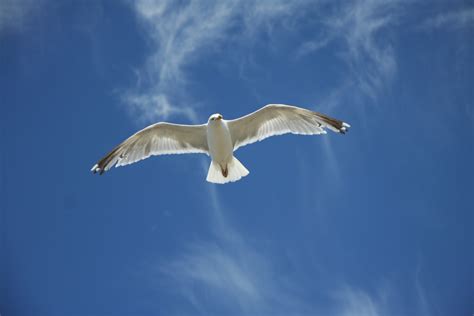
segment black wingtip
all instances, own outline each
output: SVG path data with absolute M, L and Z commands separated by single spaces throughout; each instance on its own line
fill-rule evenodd
M 339 130 L 340 133 L 342 134 L 346 134 L 347 131 L 348 133 L 350 126 L 350 125 L 344 122 L 343 121 L 342 126 Z
M 91 170 L 93 174 L 99 173 L 99 175 L 102 175 L 104 173 L 104 169 L 99 167 L 99 166 L 97 163 L 96 166 L 95 164 Z

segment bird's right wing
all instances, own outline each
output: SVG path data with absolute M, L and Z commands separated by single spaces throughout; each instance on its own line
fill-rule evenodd
M 325 128 L 344 134 L 350 126 L 348 124 L 320 113 L 293 106 L 278 104 L 270 104 L 250 114 L 234 120 L 227 121 L 235 150 L 241 147 L 267 138 L 271 136 L 280 135 L 288 133 L 310 135 L 326 133 Z
M 206 125 L 183 125 L 160 122 L 147 127 L 131 136 L 116 147 L 96 164 L 91 169 L 94 173 L 98 172 L 101 174 L 115 165 L 122 166 L 136 162 L 154 155 L 192 153 L 208 153 L 207 136 L 207 129 Z

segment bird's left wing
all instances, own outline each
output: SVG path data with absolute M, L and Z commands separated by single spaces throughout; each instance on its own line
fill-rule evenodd
M 350 125 L 339 120 L 332 118 L 320 113 L 293 106 L 278 104 L 270 104 L 250 114 L 234 120 L 227 121 L 235 150 L 243 146 L 262 140 L 271 136 L 280 135 L 288 133 L 310 135 L 326 133 L 324 127 L 343 134 L 349 129 Z
M 130 164 L 154 155 L 193 153 L 208 153 L 208 149 L 206 132 L 207 130 L 206 125 L 183 125 L 160 122 L 147 127 L 133 135 L 120 144 L 93 166 L 91 171 L 95 173 L 98 172 L 101 174 L 115 165 L 118 167 Z

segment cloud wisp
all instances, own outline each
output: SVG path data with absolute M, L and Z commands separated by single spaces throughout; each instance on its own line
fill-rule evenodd
M 290 16 L 306 1 L 289 2 L 285 1 L 239 1 L 235 0 L 225 1 L 201 1 L 191 0 L 186 2 L 149 0 L 141 0 L 133 2 L 133 7 L 137 17 L 144 28 L 151 44 L 151 51 L 144 66 L 137 71 L 138 85 L 123 96 L 125 102 L 143 119 L 147 121 L 158 119 L 165 119 L 174 114 L 184 115 L 193 121 L 197 119 L 195 111 L 197 103 L 190 100 L 190 96 L 185 92 L 188 83 L 192 80 L 187 68 L 203 57 L 219 49 L 223 43 L 232 43 L 237 49 L 246 43 L 251 43 L 260 32 L 271 32 L 272 26 L 279 17 Z
M 434 17 L 429 18 L 424 21 L 420 26 L 421 30 L 446 29 L 459 29 L 467 27 L 474 25 L 474 8 L 467 8 L 467 9 L 438 14 Z
M 157 1 L 143 0 L 134 2 L 134 8 L 138 18 L 143 25 L 151 41 L 152 51 L 144 67 L 138 71 L 139 81 L 139 86 L 136 91 L 131 91 L 125 95 L 125 101 L 133 107 L 146 120 L 152 120 L 158 118 L 166 118 L 174 114 L 183 114 L 194 120 L 195 115 L 192 106 L 181 104 L 184 100 L 180 98 L 187 80 L 184 68 L 199 57 L 204 51 L 208 51 L 225 33 L 227 26 L 226 21 L 230 18 L 232 11 L 232 5 L 217 3 L 213 6 L 203 2 L 191 1 L 187 4 L 179 7 L 171 1 Z
M 205 2 L 192 0 L 186 2 L 147 0 L 133 1 L 133 9 L 149 40 L 150 51 L 145 63 L 136 73 L 138 78 L 136 87 L 130 89 L 123 95 L 123 99 L 138 116 L 146 121 L 165 119 L 173 115 L 183 115 L 192 121 L 203 119 L 198 117 L 195 109 L 201 106 L 187 91 L 190 83 L 199 81 L 189 68 L 228 45 L 232 45 L 235 51 L 243 51 L 242 57 L 260 38 L 262 33 L 271 34 L 277 25 L 279 31 L 294 32 L 303 22 L 297 18 L 305 11 L 312 10 L 316 12 L 323 2 L 299 1 L 244 1 L 232 0 L 223 2 L 214 0 Z M 324 14 L 318 17 L 318 28 L 314 30 L 314 39 L 305 42 L 295 49 L 295 56 L 299 58 L 323 49 L 333 42 L 343 43 L 343 49 L 335 53 L 342 58 L 347 70 L 347 79 L 340 85 L 347 90 L 342 96 L 356 92 L 359 96 L 374 101 L 386 87 L 390 85 L 397 72 L 396 54 L 390 35 L 390 28 L 397 24 L 405 3 L 397 0 L 385 2 L 370 0 L 336 3 L 330 11 L 323 10 Z M 283 25 L 293 25 L 286 29 Z
M 320 21 L 324 36 L 304 43 L 298 50 L 299 57 L 311 54 L 323 49 L 333 42 L 339 42 L 343 44 L 343 49 L 337 52 L 347 66 L 349 75 L 345 81 L 341 83 L 346 93 L 338 93 L 338 100 L 332 100 L 332 106 L 337 105 L 347 93 L 363 96 L 375 101 L 383 89 L 390 85 L 396 74 L 397 68 L 396 53 L 390 35 L 390 28 L 398 23 L 403 7 L 401 1 L 381 1 L 366 0 L 362 1 L 344 2 L 337 7 L 336 13 L 321 17 Z

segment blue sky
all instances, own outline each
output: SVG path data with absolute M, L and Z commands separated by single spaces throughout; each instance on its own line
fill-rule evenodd
M 0 82 L 1 92 L 0 211 L 0 314 L 5 315 L 330 315 L 471 315 L 474 311 L 472 205 L 473 189 L 474 83 L 474 4 L 470 1 L 151 1 L 60 1 L 6 0 L 0 2 Z M 127 167 L 114 169 L 100 178 L 89 173 L 91 166 L 115 145 L 145 125 L 162 120 L 184 123 L 203 123 L 211 113 L 220 112 L 227 118 L 236 118 L 269 103 L 286 103 L 319 111 L 351 123 L 352 128 L 345 137 L 334 133 L 311 137 L 285 135 L 239 149 L 235 155 L 250 171 L 250 175 L 237 183 L 221 186 L 205 182 L 209 159 L 203 155 L 158 156 Z

